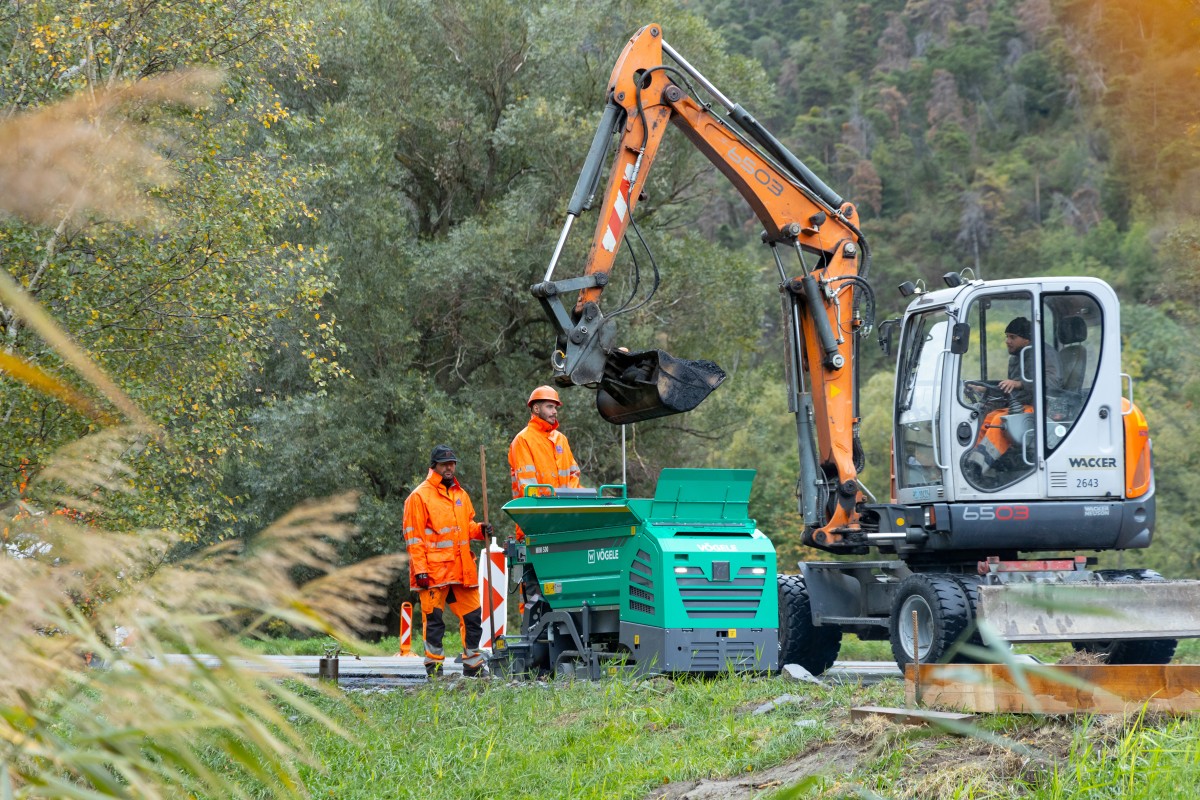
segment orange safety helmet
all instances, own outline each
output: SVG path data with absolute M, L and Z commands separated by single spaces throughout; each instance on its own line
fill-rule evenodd
M 556 390 L 548 385 L 543 385 L 534 389 L 527 402 L 527 406 L 532 408 L 533 403 L 541 401 L 550 401 L 561 407 L 562 403 Z

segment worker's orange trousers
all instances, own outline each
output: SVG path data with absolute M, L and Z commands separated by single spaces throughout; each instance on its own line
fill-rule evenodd
M 443 643 L 446 626 L 442 615 L 446 605 L 462 620 L 463 662 L 465 671 L 476 671 L 483 665 L 483 654 L 478 648 L 482 633 L 481 606 L 478 589 L 460 584 L 452 584 L 424 589 L 419 592 L 422 617 L 422 634 L 425 654 L 424 661 L 427 673 L 432 674 L 440 670 L 445 658 Z
M 991 410 L 984 418 L 982 436 L 975 449 L 984 454 L 987 463 L 990 467 L 1015 444 L 1010 438 L 1003 428 L 1003 418 L 1010 413 L 1009 408 Z M 1022 409 L 1026 412 L 1032 412 L 1033 406 L 1026 406 Z

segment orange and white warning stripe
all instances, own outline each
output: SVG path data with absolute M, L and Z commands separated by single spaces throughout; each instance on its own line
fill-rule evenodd
M 399 632 L 399 656 L 408 656 L 412 654 L 412 616 L 413 608 L 411 602 L 403 602 L 401 606 Z
M 486 558 L 481 559 L 479 574 L 479 587 L 483 620 L 483 632 L 480 643 L 481 648 L 493 648 L 496 638 L 505 634 L 507 615 L 507 562 L 505 550 L 498 546 L 493 538 L 492 542 L 483 554 Z
M 628 208 L 627 199 L 630 195 L 630 191 L 633 174 L 633 164 L 627 164 L 624 171 L 624 177 L 620 183 L 618 192 L 612 209 L 609 215 L 609 222 L 602 240 L 602 246 L 609 252 L 615 252 L 619 238 L 618 234 L 623 234 Z

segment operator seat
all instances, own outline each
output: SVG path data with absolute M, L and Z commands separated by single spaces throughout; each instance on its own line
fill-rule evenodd
M 1086 371 L 1087 353 L 1083 344 L 1087 336 L 1087 325 L 1084 318 L 1077 316 L 1059 318 L 1058 323 L 1059 354 L 1062 389 L 1074 392 L 1082 392 Z

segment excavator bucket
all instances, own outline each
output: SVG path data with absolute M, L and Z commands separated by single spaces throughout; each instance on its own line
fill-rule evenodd
M 615 351 L 609 354 L 597 394 L 597 409 L 604 419 L 613 424 L 627 424 L 689 411 L 699 405 L 726 378 L 726 374 L 716 363 L 706 360 L 689 360 L 676 358 L 661 350 L 646 350 L 633 353 Z

